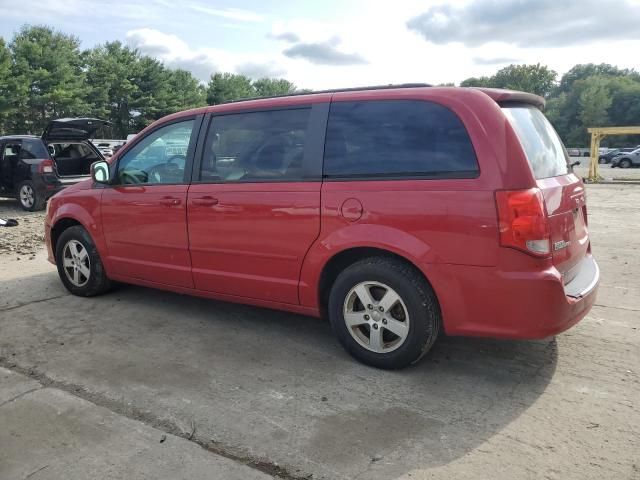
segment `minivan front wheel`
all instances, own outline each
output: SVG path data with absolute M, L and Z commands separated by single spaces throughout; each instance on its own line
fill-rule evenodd
M 102 294 L 109 290 L 111 286 L 94 243 L 87 231 L 81 226 L 73 226 L 63 231 L 56 243 L 56 264 L 61 281 L 71 294 L 87 297 Z
M 381 257 L 376 257 L 360 261 L 345 269 L 337 278 L 331 290 L 329 300 L 329 315 L 333 330 L 346 350 L 361 362 L 380 368 L 391 369 L 400 368 L 416 362 L 431 348 L 439 333 L 441 321 L 437 301 L 431 287 L 413 267 L 399 260 Z
M 36 191 L 34 184 L 30 181 L 23 181 L 18 188 L 18 198 L 23 209 L 27 211 L 35 211 L 42 210 L 45 204 L 45 200 L 41 194 Z
M 624 159 L 619 162 L 619 167 L 622 168 L 630 168 L 631 166 L 631 161 L 627 159 Z

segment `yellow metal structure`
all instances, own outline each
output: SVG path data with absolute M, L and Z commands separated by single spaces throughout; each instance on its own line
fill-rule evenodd
M 640 126 L 628 126 L 626 127 L 610 127 L 588 128 L 588 132 L 591 134 L 590 165 L 588 178 L 590 182 L 596 182 L 602 178 L 599 173 L 599 153 L 600 143 L 603 138 L 610 135 L 626 135 L 635 134 L 640 135 Z

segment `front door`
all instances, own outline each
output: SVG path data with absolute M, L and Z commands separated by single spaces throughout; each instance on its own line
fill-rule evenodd
M 188 248 L 186 213 L 189 167 L 192 158 L 201 117 L 179 120 L 160 127 L 142 138 L 119 158 L 115 175 L 115 184 L 105 189 L 102 196 L 102 223 L 108 251 L 108 259 L 114 274 L 134 279 L 140 279 L 160 284 L 192 288 L 191 264 Z
M 194 283 L 198 289 L 236 296 L 293 304 L 298 304 L 298 284 L 302 262 L 309 248 L 318 235 L 320 228 L 321 148 L 313 125 L 323 122 L 321 109 L 303 106 L 291 109 L 238 113 L 214 116 L 208 130 L 199 171 L 195 172 L 196 180 L 188 191 L 188 222 Z
M 0 191 L 5 190 L 8 192 L 12 192 L 16 190 L 18 186 L 15 183 L 15 179 L 18 161 L 21 148 L 21 140 L 10 140 L 5 143 L 0 144 Z

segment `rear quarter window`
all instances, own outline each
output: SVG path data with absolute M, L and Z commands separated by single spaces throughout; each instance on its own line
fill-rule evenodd
M 479 174 L 477 159 L 468 133 L 461 120 L 448 108 L 431 102 L 407 100 L 385 100 L 381 101 L 336 102 L 331 105 L 327 130 L 323 174 L 327 178 L 347 178 L 360 177 L 389 178 L 416 177 L 439 178 L 472 178 Z
M 49 159 L 49 153 L 43 142 L 39 139 L 23 139 L 22 143 L 22 147 L 20 151 L 20 159 Z
M 560 138 L 551 124 L 540 110 L 532 106 L 509 106 L 502 109 L 518 137 L 523 148 L 535 178 L 541 179 L 569 174 L 569 156 Z

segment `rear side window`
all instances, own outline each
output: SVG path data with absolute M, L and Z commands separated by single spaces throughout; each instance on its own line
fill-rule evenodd
M 45 159 L 49 158 L 49 153 L 40 139 L 24 139 L 22 143 L 22 147 L 20 151 L 20 159 Z
M 323 173 L 326 178 L 379 177 L 395 177 L 468 178 L 476 177 L 479 172 L 476 156 L 468 133 L 461 120 L 450 110 L 438 104 L 424 101 L 388 100 L 382 101 L 339 102 L 332 103 L 328 122 Z
M 569 157 L 560 138 L 553 127 L 540 110 L 532 106 L 518 106 L 516 107 L 506 107 L 502 109 L 516 133 L 524 150 L 529 163 L 536 179 L 540 179 L 569 174 Z
M 311 109 L 307 108 L 242 113 L 214 116 L 208 134 L 202 162 L 200 180 L 204 182 L 244 182 L 298 180 L 303 178 L 304 149 Z

